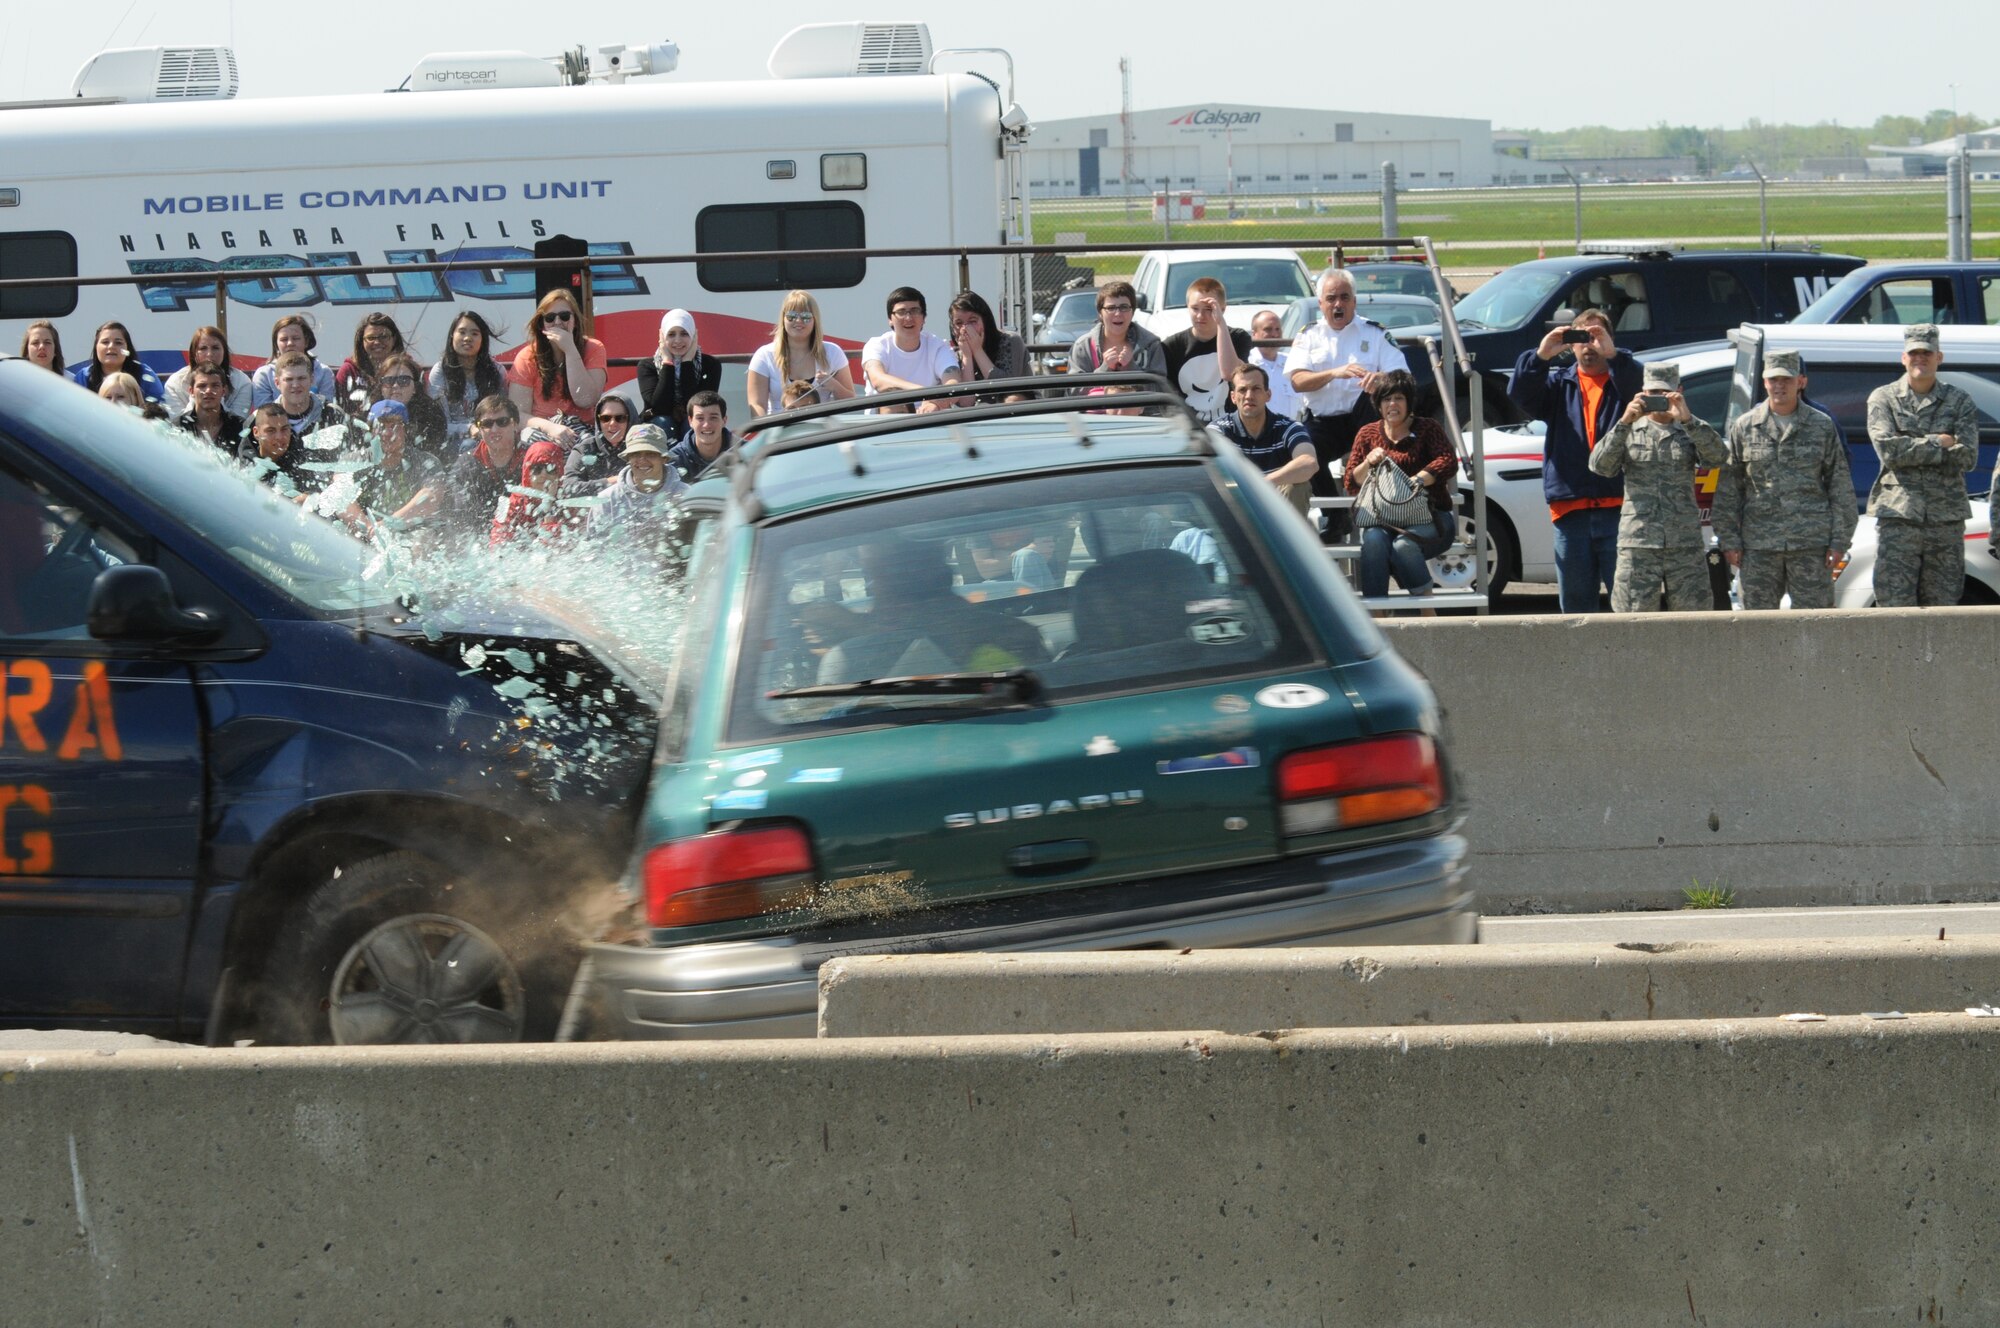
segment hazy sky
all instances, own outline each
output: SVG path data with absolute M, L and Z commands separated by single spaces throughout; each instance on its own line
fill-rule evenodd
M 0 0 L 0 100 L 68 96 L 77 67 L 102 46 L 221 43 L 235 46 L 245 96 L 367 91 L 395 86 L 425 52 L 508 48 L 545 56 L 570 46 L 674 39 L 683 48 L 678 80 L 763 78 L 769 49 L 793 25 L 847 18 L 928 19 L 938 47 L 1004 46 L 1016 60 L 1017 98 L 1034 118 L 1049 119 L 1116 111 L 1119 56 L 1131 57 L 1135 108 L 1216 101 L 1374 112 L 1395 110 L 1488 119 L 1498 127 L 1556 129 L 1589 122 L 1636 128 L 1662 121 L 1737 128 L 1747 120 L 1868 125 L 1879 115 L 1951 107 L 1955 81 L 1959 109 L 2000 116 L 2000 82 L 1992 57 L 2000 45 L 2000 5 L 1991 0 L 1939 0 L 1901 10 L 1850 0 L 1680 0 L 1676 3 L 1523 5 L 1455 0 L 1384 6 L 1380 21 L 1344 5 L 1269 4 L 1241 10 L 1185 0 L 1113 5 L 849 6 L 781 0 L 681 5 L 608 0 L 566 5 L 510 0 L 458 5 L 379 0 L 73 0 L 63 4 Z M 1244 16 L 1227 35 L 1213 30 L 1217 12 Z M 1293 27 L 1306 14 L 1321 31 Z

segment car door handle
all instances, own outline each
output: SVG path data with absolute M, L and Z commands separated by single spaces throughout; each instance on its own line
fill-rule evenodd
M 1065 839 L 1017 846 L 1007 851 L 1005 858 L 1009 870 L 1022 875 L 1052 874 L 1087 865 L 1096 859 L 1097 848 L 1094 842 L 1086 839 Z

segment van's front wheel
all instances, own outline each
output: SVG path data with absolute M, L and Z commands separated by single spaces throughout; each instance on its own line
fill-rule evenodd
M 263 1032 L 273 1041 L 349 1045 L 509 1042 L 550 1035 L 559 1009 L 561 984 L 538 970 L 518 927 L 510 928 L 439 863 L 415 852 L 391 852 L 349 866 L 315 890 L 285 925 L 265 973 Z

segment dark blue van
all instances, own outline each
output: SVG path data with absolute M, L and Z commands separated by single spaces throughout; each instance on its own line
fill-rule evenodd
M 568 924 L 576 887 L 615 881 L 627 854 L 655 723 L 652 692 L 591 638 L 548 612 L 502 602 L 414 606 L 388 555 L 254 484 L 220 453 L 155 427 L 22 360 L 0 363 L 0 1025 L 116 1028 L 188 1039 L 355 1043 L 507 1040 L 551 1032 L 575 961 Z

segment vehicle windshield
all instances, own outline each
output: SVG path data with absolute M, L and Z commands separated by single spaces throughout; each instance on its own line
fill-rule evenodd
M 1454 305 L 1456 319 L 1461 323 L 1475 322 L 1485 329 L 1511 330 L 1519 327 L 1536 314 L 1568 274 L 1557 268 L 1538 268 L 1522 266 L 1502 271 Z
M 1076 329 L 1078 334 L 1089 329 L 1096 321 L 1095 293 L 1091 291 L 1076 291 L 1067 293 L 1060 297 L 1052 309 L 1048 324 L 1050 328 Z
M 1359 296 L 1381 293 L 1406 294 L 1434 298 L 1436 289 L 1428 268 L 1414 264 L 1367 264 L 1350 266 L 1348 270 Z
M 1301 264 L 1289 257 L 1251 258 L 1174 264 L 1168 268 L 1162 309 L 1172 309 L 1185 307 L 1188 287 L 1196 279 L 1205 276 L 1213 277 L 1222 283 L 1229 303 L 1282 305 L 1302 296 L 1311 296 L 1313 292 Z
M 1376 322 L 1390 330 L 1420 326 L 1439 322 L 1439 314 L 1436 306 L 1427 301 L 1392 301 L 1363 298 L 1357 302 L 1357 314 Z
M 730 741 L 796 737 L 823 728 L 903 722 L 969 712 L 959 698 L 898 687 L 828 687 L 918 676 L 1032 672 L 1036 701 L 1047 704 L 1297 667 L 1312 657 L 1253 544 L 1203 465 L 1175 464 L 1034 477 L 896 498 L 809 515 L 763 531 L 731 710 Z
M 217 448 L 163 422 L 151 424 L 81 392 L 36 393 L 17 418 L 26 427 L 42 434 L 50 445 L 81 455 L 90 464 L 112 474 L 167 515 L 265 581 L 319 613 L 341 614 L 396 602 L 398 587 L 385 554 L 352 538 L 339 525 L 306 513 L 229 462 Z

